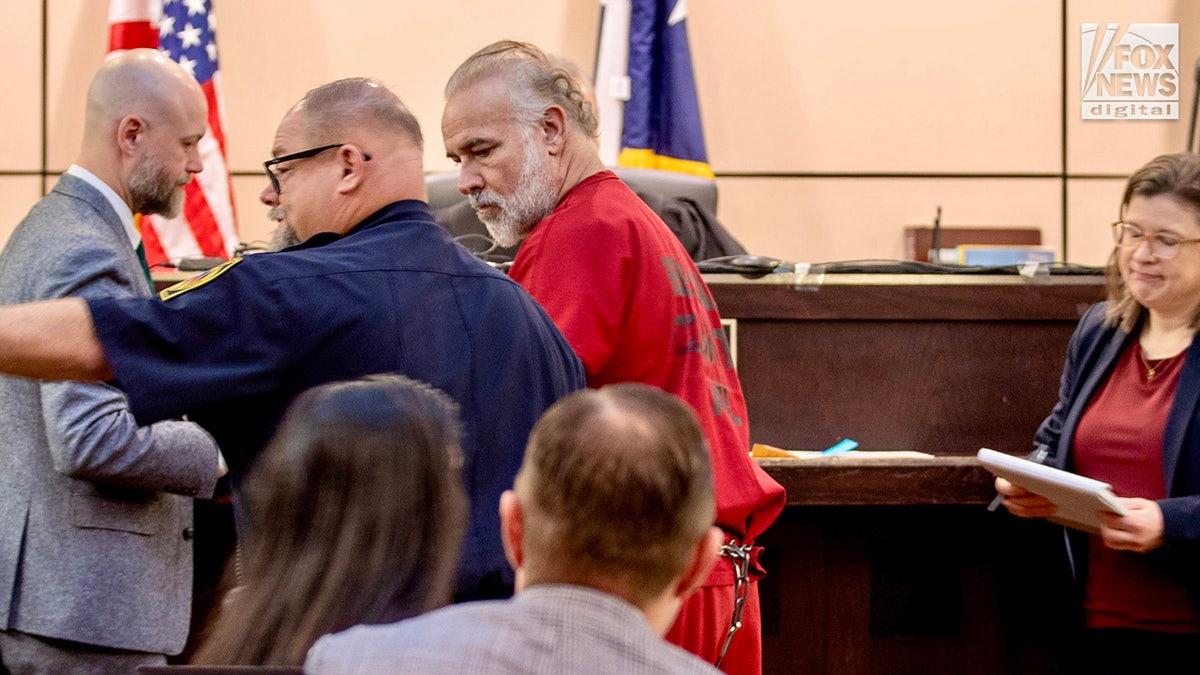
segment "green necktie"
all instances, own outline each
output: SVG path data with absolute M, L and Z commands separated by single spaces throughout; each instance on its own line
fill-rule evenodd
M 143 243 L 139 240 L 136 250 L 137 255 L 142 267 L 152 295 L 154 294 L 155 288 L 145 254 L 145 248 Z

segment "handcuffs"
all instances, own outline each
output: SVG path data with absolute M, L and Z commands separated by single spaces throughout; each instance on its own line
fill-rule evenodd
M 722 557 L 730 558 L 735 574 L 735 601 L 730 626 L 714 666 L 719 667 L 729 648 L 734 635 L 742 628 L 742 619 L 745 605 L 749 592 L 751 557 L 752 545 L 738 546 L 736 539 L 730 539 L 728 543 L 722 545 L 719 552 Z

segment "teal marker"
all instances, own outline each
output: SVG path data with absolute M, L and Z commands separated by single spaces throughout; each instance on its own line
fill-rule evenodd
M 837 455 L 846 453 L 855 449 L 859 446 L 858 442 L 848 438 L 847 438 L 822 451 L 820 455 Z

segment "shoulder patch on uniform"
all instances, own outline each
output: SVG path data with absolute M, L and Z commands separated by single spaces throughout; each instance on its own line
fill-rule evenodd
M 242 261 L 243 257 L 235 257 L 198 275 L 169 287 L 159 293 L 160 300 L 166 301 L 202 286 L 214 280 L 231 268 Z

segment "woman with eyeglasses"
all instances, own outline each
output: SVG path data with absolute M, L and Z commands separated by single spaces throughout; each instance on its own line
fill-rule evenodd
M 1058 402 L 1036 433 L 1036 441 L 1047 448 L 1045 463 L 1108 483 L 1129 513 L 1101 512 L 1102 528 L 1097 535 L 1069 529 L 1065 547 L 1081 597 L 1083 630 L 1070 658 L 1074 673 L 1148 673 L 1197 672 L 1200 655 L 1200 397 L 1200 341 L 1194 340 L 1200 319 L 1200 156 L 1183 153 L 1159 156 L 1136 171 L 1126 184 L 1118 221 L 1111 226 L 1115 245 L 1108 267 L 1108 298 L 1087 310 L 1070 341 Z M 997 477 L 996 486 L 1009 512 L 1027 519 L 1052 516 L 1055 507 L 1046 499 Z

